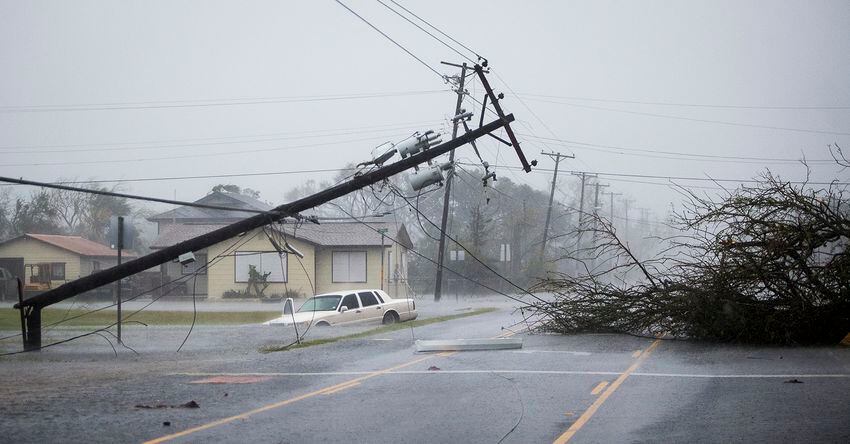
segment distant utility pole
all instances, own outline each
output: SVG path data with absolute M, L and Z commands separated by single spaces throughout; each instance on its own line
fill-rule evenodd
M 593 243 L 594 256 L 591 259 L 591 268 L 594 269 L 596 261 L 596 252 L 597 244 L 596 240 L 598 235 L 597 231 L 598 223 L 598 218 L 599 202 L 600 188 L 609 187 L 610 185 L 606 184 L 602 184 L 597 181 L 594 185 L 595 186 L 594 209 L 593 207 L 594 219 L 593 223 L 594 229 L 592 241 Z
M 571 174 L 581 177 L 579 207 L 577 224 L 578 230 L 577 250 L 581 251 L 581 238 L 583 234 L 584 209 L 585 193 L 585 188 L 588 178 L 592 178 L 596 177 L 596 174 L 590 174 L 586 172 L 575 172 Z
M 437 255 L 437 263 L 436 278 L 434 296 L 434 301 L 439 302 L 441 298 L 443 275 L 443 268 L 445 252 L 445 241 L 449 208 L 450 204 L 453 174 L 447 174 L 443 203 L 440 234 Z M 465 92 L 464 89 L 467 65 L 463 62 L 458 82 L 455 115 L 457 117 L 463 112 L 461 108 Z M 454 118 L 453 125 L 452 139 L 456 138 L 461 119 Z M 455 151 L 453 148 L 450 152 L 449 162 L 454 163 Z
M 628 242 L 629 234 L 629 211 L 631 203 L 635 201 L 631 198 L 627 198 L 623 199 L 624 209 L 624 239 Z
M 541 245 L 540 258 L 541 263 L 545 258 L 545 250 L 548 239 L 548 233 L 551 217 L 554 195 L 559 169 L 560 158 L 574 158 L 574 155 L 565 155 L 555 152 L 545 152 L 541 151 L 541 154 L 551 157 L 555 161 L 555 165 L 551 187 L 547 214 L 544 227 L 543 238 Z
M 599 201 L 600 189 L 601 188 L 609 187 L 610 185 L 606 184 L 602 184 L 598 182 L 596 182 L 595 184 L 594 182 L 595 189 L 594 206 L 593 211 L 594 215 L 598 215 L 598 210 L 600 209 L 599 205 Z
M 624 193 L 606 192 L 601 193 L 604 195 L 609 195 L 610 197 L 610 219 L 609 219 L 612 225 L 613 225 L 614 221 L 614 196 L 618 195 L 622 195 Z

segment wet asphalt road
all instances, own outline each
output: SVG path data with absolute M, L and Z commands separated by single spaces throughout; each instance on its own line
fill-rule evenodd
M 258 354 L 259 346 L 285 341 L 285 332 L 259 327 L 197 327 L 186 351 L 174 353 L 186 329 L 167 327 L 131 330 L 129 342 L 141 355 L 120 349 L 117 359 L 103 339 L 94 336 L 72 345 L 1 360 L 0 442 L 140 442 L 164 437 L 176 442 L 414 442 L 531 443 L 567 438 L 574 442 L 850 442 L 850 349 L 835 347 L 809 348 L 735 346 L 645 339 L 619 335 L 518 335 L 524 339 L 523 350 L 427 354 L 416 354 L 412 338 L 429 339 L 492 337 L 508 332 L 502 328 L 518 320 L 505 303 L 498 312 L 391 333 L 279 353 Z M 177 405 L 194 399 L 201 408 L 141 408 L 135 406 Z M 447 305 L 440 309 L 445 313 L 464 307 Z

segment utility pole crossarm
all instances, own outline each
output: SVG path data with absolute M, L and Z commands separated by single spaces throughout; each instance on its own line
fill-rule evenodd
M 184 253 L 198 251 L 239 235 L 317 206 L 373 184 L 453 150 L 502 127 L 513 121 L 514 117 L 510 114 L 451 140 L 373 171 L 356 176 L 345 182 L 312 195 L 277 207 L 267 212 L 253 216 L 198 237 L 190 239 L 116 266 L 67 283 L 39 295 L 16 304 L 15 308 L 33 307 L 37 310 L 77 295 L 130 276 L 174 259 Z

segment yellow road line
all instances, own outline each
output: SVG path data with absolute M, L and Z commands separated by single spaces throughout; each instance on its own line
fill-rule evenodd
M 642 352 L 641 350 L 636 350 L 636 351 L 632 353 L 632 357 L 635 358 L 641 357 L 640 356 Z
M 608 381 L 601 381 L 591 392 L 592 395 L 597 395 L 608 385 Z
M 661 340 L 657 338 L 624 373 L 622 373 L 596 400 L 566 431 L 555 440 L 553 444 L 563 444 L 568 442 L 591 418 L 599 408 L 622 384 L 649 356 L 653 350 L 657 347 Z
M 336 389 L 324 392 L 324 395 L 329 395 L 357 386 L 361 384 L 361 382 L 357 381 L 337 388 Z
M 381 370 L 337 384 L 291 398 L 257 408 L 241 414 L 224 418 L 214 421 L 176 433 L 147 441 L 143 444 L 155 444 L 168 441 L 212 428 L 242 419 L 246 419 L 253 415 L 285 406 L 296 402 L 339 389 L 348 388 L 351 384 L 358 383 L 362 381 L 418 363 L 431 358 L 431 354 L 396 366 Z
M 241 419 L 246 419 L 252 415 L 274 409 L 322 394 L 331 394 L 359 385 L 362 381 L 406 367 L 429 359 L 434 355 L 427 355 L 403 364 L 374 372 L 347 381 L 298 396 L 264 406 L 258 408 L 247 412 L 218 420 L 179 432 L 144 442 L 144 444 L 156 444 L 168 441 L 232 422 Z M 458 353 L 457 351 L 438 353 L 437 356 L 448 357 Z M 504 333 L 504 337 L 514 336 L 515 332 Z

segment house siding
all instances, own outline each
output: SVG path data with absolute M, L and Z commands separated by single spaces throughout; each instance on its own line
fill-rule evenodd
M 24 257 L 24 269 L 26 280 L 26 284 L 30 282 L 31 273 L 30 264 L 47 263 L 65 263 L 65 280 L 51 280 L 51 287 L 56 287 L 68 281 L 81 277 L 81 263 L 80 256 L 75 253 L 69 251 L 43 242 L 32 238 L 24 237 L 7 242 L 0 247 L 0 257 Z
M 339 291 L 357 288 L 380 288 L 381 284 L 381 247 L 377 246 L 370 246 L 358 247 L 319 247 L 316 259 L 316 272 L 320 278 L 317 290 L 317 294 Z M 332 253 L 335 251 L 364 251 L 367 253 L 366 263 L 367 271 L 366 269 L 367 282 L 333 282 L 332 277 Z
M 288 242 L 299 251 L 303 253 L 305 257 L 299 260 L 297 256 L 287 253 L 287 283 L 271 283 L 265 291 L 265 295 L 283 294 L 287 289 L 297 291 L 306 297 L 314 294 L 310 281 L 316 283 L 314 246 L 298 239 L 289 238 Z M 235 259 L 232 252 L 208 268 L 206 278 L 209 299 L 221 299 L 225 291 L 232 290 L 244 291 L 247 287 L 247 283 L 235 281 Z M 235 251 L 275 251 L 274 247 L 265 235 L 260 230 L 258 234 Z M 222 254 L 235 242 L 242 244 L 243 238 L 236 238 L 215 245 L 208 248 L 208 260 L 212 260 L 218 255 Z M 252 236 L 258 232 L 255 230 L 245 235 Z

